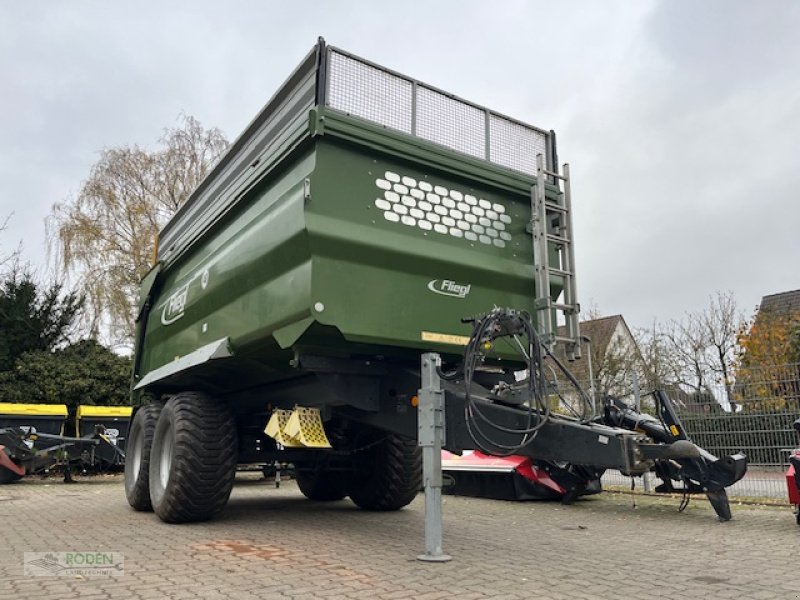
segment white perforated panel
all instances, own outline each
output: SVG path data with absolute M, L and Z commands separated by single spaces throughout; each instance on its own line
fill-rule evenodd
M 504 248 L 513 237 L 507 230 L 513 221 L 503 205 L 438 185 L 434 186 L 426 182 L 418 182 L 412 178 L 389 171 L 375 181 L 380 196 L 374 200 L 374 206 L 382 212 L 385 220 L 419 229 L 500 248 Z

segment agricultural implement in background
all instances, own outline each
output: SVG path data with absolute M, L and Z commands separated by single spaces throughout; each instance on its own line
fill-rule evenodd
M 104 428 L 98 424 L 94 433 L 78 437 L 33 432 L 28 429 L 17 427 L 0 429 L 0 484 L 16 481 L 27 475 L 44 473 L 56 470 L 63 470 L 65 481 L 70 481 L 72 470 L 105 470 L 124 465 L 125 452 L 106 434 Z
M 142 281 L 137 311 L 132 404 L 144 404 L 132 420 L 125 473 L 126 498 L 134 510 L 153 511 L 167 523 L 212 519 L 228 503 L 237 464 L 294 464 L 299 490 L 314 501 L 349 498 L 363 509 L 384 511 L 404 508 L 425 484 L 427 532 L 440 528 L 441 448 L 457 453 L 469 450 L 641 474 L 660 461 L 696 458 L 699 450 L 687 440 L 655 440 L 640 432 L 593 421 L 585 415 L 553 415 L 545 397 L 548 384 L 541 357 L 560 343 L 569 359 L 580 358 L 579 309 L 576 292 L 569 165 L 559 166 L 554 132 L 527 125 L 330 46 L 321 39 L 159 234 L 157 262 Z M 442 555 L 434 542 L 426 544 L 429 559 Z
M 558 500 L 568 505 L 581 496 L 597 494 L 602 491 L 601 477 L 605 469 L 597 469 L 590 466 L 562 464 L 521 456 L 494 456 L 477 451 L 465 451 L 461 456 L 444 451 L 442 455 L 442 467 L 445 480 L 442 492 L 454 495 L 481 497 L 502 500 Z
M 65 405 L 0 403 L 0 483 L 8 483 L 28 474 L 44 473 L 54 470 L 62 470 L 68 480 L 72 471 L 103 471 L 121 467 L 124 463 L 124 451 L 132 407 L 82 405 L 76 410 L 75 429 L 77 437 L 64 436 L 65 423 L 68 412 Z

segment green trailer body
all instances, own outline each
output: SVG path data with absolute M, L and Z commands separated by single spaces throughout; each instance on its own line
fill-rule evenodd
M 125 476 L 127 501 L 137 510 L 153 510 L 166 522 L 194 521 L 212 518 L 227 502 L 237 464 L 260 464 L 270 469 L 291 462 L 301 491 L 312 500 L 352 499 L 361 508 L 393 511 L 411 502 L 422 485 L 421 445 L 425 445 L 428 465 L 437 457 L 432 431 L 446 430 L 448 451 L 483 447 L 478 429 L 492 422 L 494 448 L 513 448 L 540 459 L 641 472 L 650 466 L 640 435 L 571 418 L 551 418 L 543 385 L 528 395 L 544 370 L 539 349 L 562 343 L 580 353 L 567 165 L 559 170 L 554 132 L 529 126 L 329 46 L 321 39 L 161 232 L 156 264 L 143 281 L 138 306 L 133 382 L 134 403 L 144 405 L 131 420 Z M 479 347 L 490 355 L 477 373 L 466 365 Z M 555 332 L 558 313 L 566 319 L 565 333 Z M 479 322 L 498 325 L 484 338 Z M 433 408 L 432 398 L 440 398 L 446 417 Z M 539 375 L 517 382 L 523 368 Z M 441 360 L 441 383 L 432 365 Z
M 542 151 L 549 166 L 555 163 L 554 134 L 513 121 L 367 63 L 322 43 L 313 50 L 161 234 L 157 265 L 142 285 L 134 381 L 135 390 L 161 393 L 196 387 L 199 382 L 228 393 L 299 375 L 289 364 L 297 350 L 338 357 L 382 355 L 418 361 L 422 350 L 458 355 L 471 328 L 459 319 L 499 305 L 535 313 L 536 278 L 531 231 L 531 190 L 536 182 L 532 152 Z M 409 101 L 435 93 L 428 106 L 437 108 L 436 121 L 394 106 L 397 97 L 374 96 L 381 77 L 417 88 Z M 370 110 L 336 89 L 357 84 L 366 74 L 378 78 L 377 84 L 348 92 L 386 106 L 384 115 L 359 116 L 343 109 Z M 548 185 L 547 201 L 558 204 L 563 198 L 556 186 Z M 559 278 L 551 279 L 550 297 L 555 299 L 562 290 Z M 512 154 L 500 144 L 517 144 Z

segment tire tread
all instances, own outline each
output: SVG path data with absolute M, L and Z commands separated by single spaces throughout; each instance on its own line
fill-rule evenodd
M 415 440 L 390 433 L 376 448 L 372 465 L 373 471 L 366 481 L 354 483 L 349 493 L 351 500 L 358 506 L 366 510 L 381 511 L 391 511 L 398 510 L 409 504 L 417 495 L 422 483 L 422 458 L 421 451 Z
M 144 435 L 139 473 L 130 473 L 131 463 L 126 456 L 125 469 L 125 490 L 127 499 L 131 507 L 138 511 L 152 511 L 149 483 L 149 467 L 153 438 L 158 417 L 163 407 L 161 403 L 155 402 L 142 407 L 137 411 L 131 426 L 130 435 L 134 432 L 134 427 L 140 427 L 144 429 Z
M 154 502 L 154 510 L 162 520 L 172 523 L 193 522 L 207 520 L 217 515 L 227 504 L 235 477 L 237 461 L 237 433 L 234 420 L 226 405 L 198 392 L 180 392 L 169 401 L 170 410 L 174 416 L 174 455 L 168 484 L 161 497 Z

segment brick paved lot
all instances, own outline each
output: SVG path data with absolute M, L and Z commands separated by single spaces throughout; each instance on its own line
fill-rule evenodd
M 445 499 L 445 550 L 456 557 L 448 564 L 423 564 L 412 559 L 423 547 L 423 504 L 421 495 L 408 509 L 381 515 L 357 510 L 350 502 L 316 503 L 305 500 L 290 481 L 279 490 L 249 474 L 241 475 L 223 517 L 209 523 L 177 526 L 164 525 L 151 513 L 135 513 L 126 505 L 120 476 L 87 479 L 70 487 L 57 480 L 27 482 L 0 487 L 0 598 L 48 600 L 118 598 L 195 598 L 248 600 L 258 598 L 419 598 L 578 599 L 601 598 L 692 598 L 781 599 L 800 598 L 795 565 L 800 547 L 800 531 L 789 509 L 734 507 L 734 522 L 717 523 L 708 505 L 698 499 L 682 515 L 676 512 L 677 500 L 638 498 L 634 509 L 629 495 L 605 494 L 568 507 L 555 503 L 517 503 L 450 497 Z M 124 552 L 124 577 L 23 577 L 23 551 L 72 551 Z

